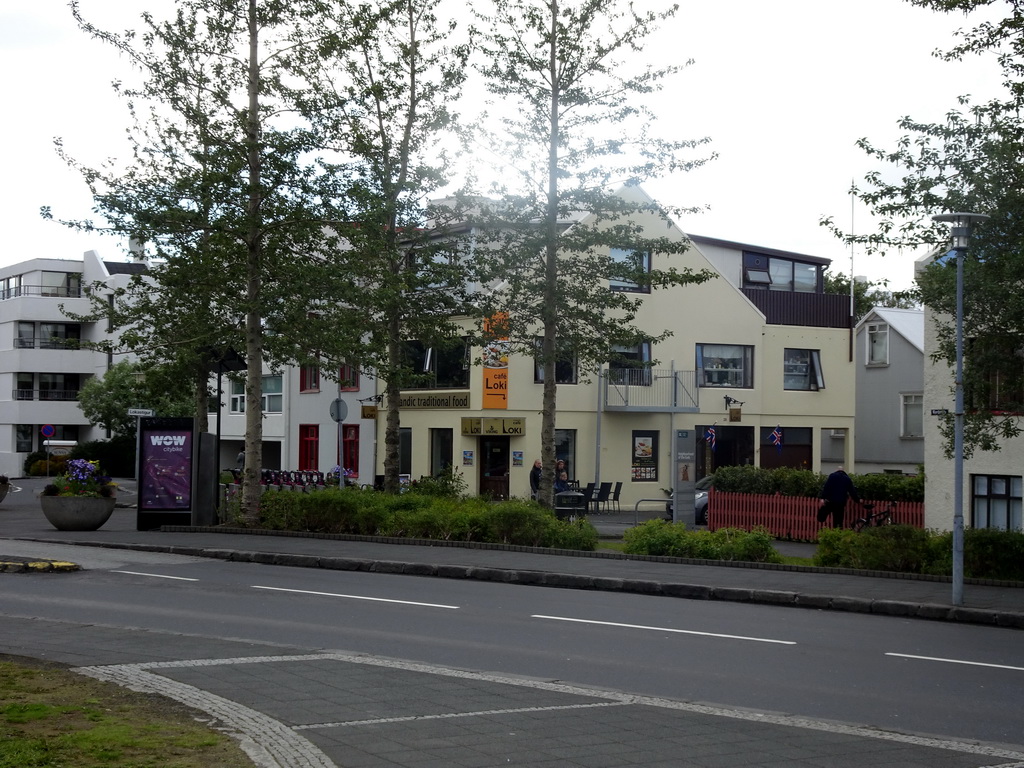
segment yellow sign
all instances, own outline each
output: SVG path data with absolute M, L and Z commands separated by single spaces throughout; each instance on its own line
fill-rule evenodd
M 378 410 L 376 405 L 361 405 L 361 419 L 376 419 Z
M 508 409 L 508 380 L 509 346 L 507 334 L 508 314 L 498 313 L 485 322 L 485 333 L 496 335 L 495 339 L 485 344 L 483 352 L 483 387 L 482 408 L 487 409 Z
M 461 419 L 462 436 L 476 436 L 480 435 L 497 436 L 525 436 L 525 418 L 474 418 L 469 417 Z

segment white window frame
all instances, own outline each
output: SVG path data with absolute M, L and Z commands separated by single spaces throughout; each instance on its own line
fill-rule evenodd
M 283 377 L 279 375 L 268 375 L 262 377 L 262 409 L 264 414 L 283 413 Z M 241 380 L 230 379 L 229 414 L 245 414 L 245 382 Z M 276 387 L 272 389 L 270 385 L 276 383 Z
M 753 345 L 710 343 L 697 343 L 696 348 L 696 365 L 698 373 L 698 386 L 704 388 L 734 388 L 749 389 L 754 387 L 753 355 L 754 351 Z M 740 366 L 723 365 L 724 360 L 740 360 Z
M 901 393 L 901 401 L 900 412 L 901 416 L 900 437 L 908 439 L 922 439 L 924 422 L 923 415 L 923 393 L 919 392 Z M 918 428 L 916 432 L 910 429 L 908 415 L 910 409 L 915 407 L 917 408 L 916 425 Z
M 889 324 L 882 322 L 870 323 L 866 326 L 865 338 L 866 347 L 865 356 L 865 365 L 870 366 L 884 366 L 889 364 Z
M 639 267 L 645 274 L 650 274 L 652 266 L 652 260 L 650 251 L 644 251 L 633 249 L 616 248 L 612 247 L 609 252 L 609 257 L 612 264 L 634 262 L 634 267 Z M 609 277 L 609 289 L 614 291 L 650 293 L 650 284 L 644 285 L 628 280 Z

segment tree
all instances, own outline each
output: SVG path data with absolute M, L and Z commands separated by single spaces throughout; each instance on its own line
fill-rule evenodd
M 609 290 L 609 281 L 651 289 L 703 281 L 709 276 L 688 270 L 649 268 L 653 254 L 679 254 L 687 247 L 683 239 L 645 236 L 637 218 L 646 214 L 666 215 L 650 198 L 618 187 L 633 187 L 651 176 L 689 169 L 704 161 L 683 157 L 705 141 L 665 141 L 650 135 L 651 116 L 641 101 L 679 68 L 655 69 L 636 64 L 643 57 L 643 40 L 675 10 L 640 12 L 613 0 L 494 0 L 489 14 L 477 13 L 484 26 L 481 71 L 489 91 L 501 99 L 500 134 L 488 138 L 495 157 L 512 159 L 491 190 L 501 198 L 482 223 L 491 243 L 482 249 L 481 277 L 493 290 L 478 297 L 490 337 L 523 354 L 537 355 L 543 368 L 542 456 L 543 468 L 539 499 L 550 506 L 553 502 L 557 387 L 555 371 L 557 360 L 574 356 L 581 371 L 589 371 L 615 357 L 615 346 L 662 339 L 669 332 L 638 328 L 633 322 L 642 294 Z
M 346 79 L 339 89 L 339 109 L 325 111 L 324 134 L 337 136 L 336 149 L 348 161 L 337 169 L 345 216 L 332 226 L 345 246 L 331 256 L 334 302 L 318 311 L 317 349 L 337 366 L 342 361 L 370 369 L 382 383 L 386 417 L 384 448 L 384 489 L 399 492 L 400 391 L 423 376 L 409 352 L 410 341 L 435 349 L 463 343 L 454 318 L 465 313 L 466 266 L 462 256 L 458 206 L 429 203 L 450 180 L 451 162 L 444 143 L 460 131 L 453 105 L 464 83 L 468 44 L 455 42 L 456 26 L 437 20 L 438 0 L 396 0 L 385 7 L 387 23 L 366 16 L 380 11 L 363 5 L 350 11 L 340 6 L 337 26 L 354 31 L 337 61 Z
M 131 158 L 125 165 L 109 164 L 96 169 L 68 160 L 84 174 L 107 229 L 140 241 L 167 265 L 154 273 L 155 298 L 138 306 L 135 351 L 177 348 L 169 358 L 189 362 L 193 374 L 201 378 L 209 355 L 235 348 L 245 357 L 246 455 L 242 495 L 243 514 L 254 519 L 258 510 L 262 456 L 262 378 L 264 365 L 307 360 L 311 353 L 304 328 L 312 308 L 327 301 L 326 255 L 339 244 L 323 228 L 338 218 L 336 169 L 319 156 L 332 138 L 323 134 L 322 110 L 337 109 L 339 101 L 325 72 L 325 62 L 345 49 L 349 30 L 333 25 L 333 0 L 249 0 L 227 4 L 213 0 L 181 0 L 172 19 L 162 22 L 143 12 L 141 33 L 112 34 L 89 24 L 71 3 L 82 30 L 117 47 L 142 75 L 138 87 L 117 84 L 136 120 L 129 133 Z M 100 225 L 78 221 L 66 223 L 87 230 Z
M 129 408 L 150 408 L 159 416 L 186 416 L 192 413 L 192 394 L 189 382 L 176 375 L 172 369 L 151 367 L 137 362 L 123 361 L 110 367 L 103 377 L 91 377 L 82 386 L 78 395 L 78 401 L 83 414 L 93 424 L 101 427 L 117 435 L 134 437 L 136 430 L 136 418 L 128 415 Z
M 888 284 L 886 280 L 875 282 L 863 280 L 854 280 L 854 323 L 858 322 L 874 307 L 913 309 L 919 307 L 916 291 L 912 290 L 892 292 L 885 289 Z M 833 273 L 826 271 L 824 278 L 824 293 L 850 296 L 850 277 L 842 273 Z
M 932 215 L 945 212 L 973 212 L 989 214 L 990 219 L 973 230 L 964 271 L 964 382 L 966 401 L 964 455 L 969 457 L 975 449 L 997 450 L 1002 439 L 1020 434 L 1019 413 L 1024 412 L 1024 338 L 1024 303 L 1020 298 L 1024 282 L 1024 121 L 1020 118 L 1024 95 L 1024 12 L 1012 2 L 1005 19 L 958 31 L 959 43 L 939 56 L 956 61 L 969 54 L 995 54 L 1004 72 L 1005 95 L 976 105 L 963 96 L 943 123 L 924 123 L 905 117 L 898 123 L 903 134 L 892 149 L 881 149 L 863 138 L 858 144 L 887 169 L 870 173 L 855 194 L 867 204 L 878 220 L 877 231 L 856 237 L 844 232 L 829 219 L 822 221 L 847 242 L 860 242 L 872 253 L 894 248 L 928 247 L 940 255 L 949 249 L 949 229 L 932 221 Z M 920 300 L 935 312 L 939 344 L 935 358 L 955 365 L 955 259 L 937 258 L 917 279 Z M 946 12 L 971 10 L 993 4 L 987 0 L 910 0 L 914 5 Z M 950 439 L 954 423 L 951 417 L 941 424 L 946 437 Z

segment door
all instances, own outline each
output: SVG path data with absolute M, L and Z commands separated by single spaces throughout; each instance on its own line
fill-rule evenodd
M 508 499 L 509 495 L 509 487 L 510 445 L 508 437 L 479 437 L 480 494 L 503 500 Z

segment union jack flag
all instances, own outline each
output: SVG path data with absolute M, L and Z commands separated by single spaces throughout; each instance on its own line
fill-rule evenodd
M 706 429 L 705 433 L 704 438 L 714 453 L 716 446 L 716 430 L 714 424 Z
M 783 436 L 781 428 L 778 424 L 775 429 L 771 433 L 770 437 L 771 441 L 776 447 L 779 454 L 782 450 Z

